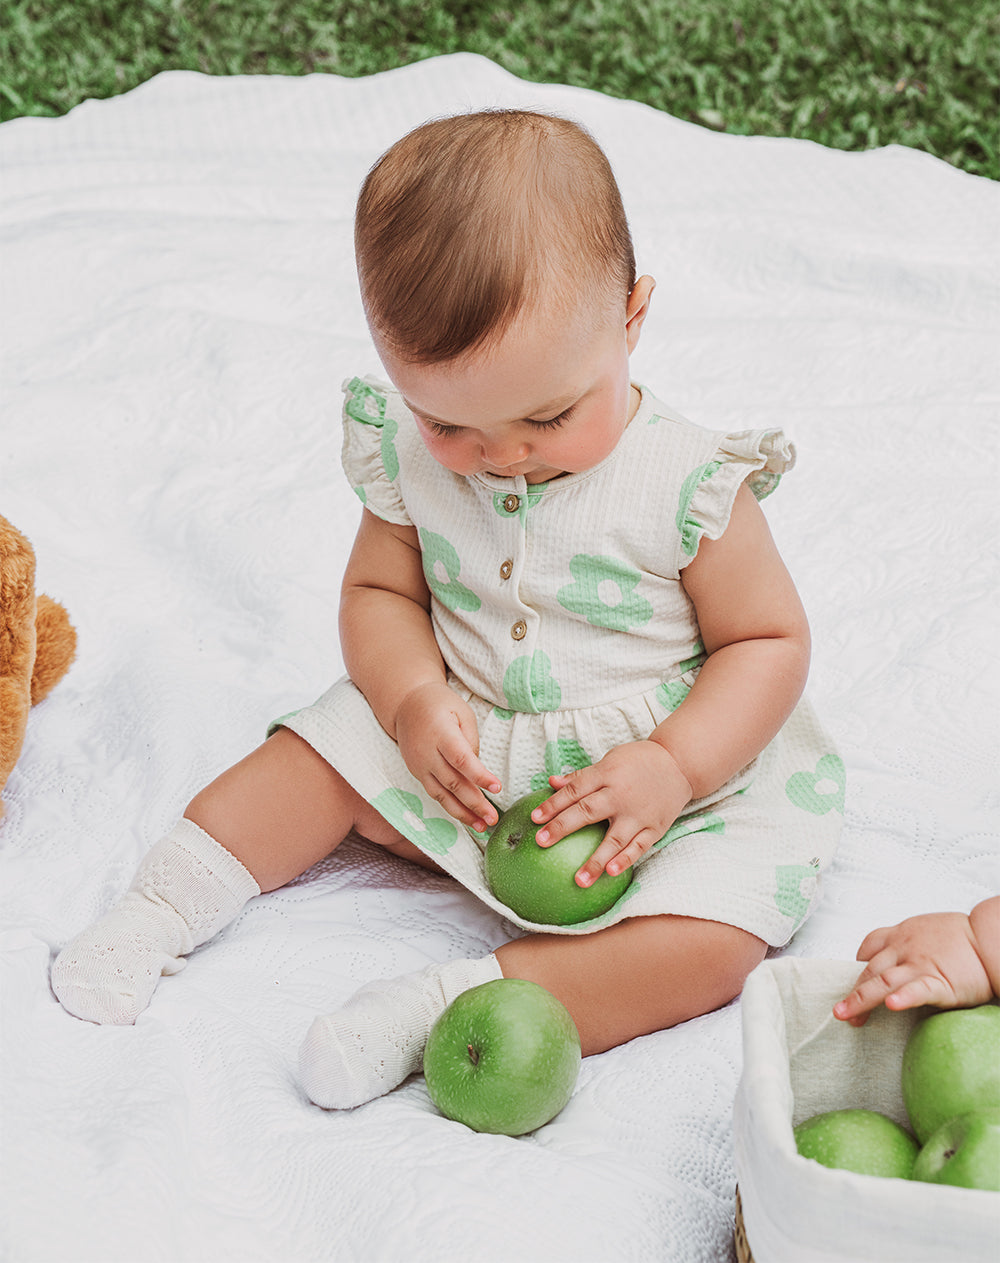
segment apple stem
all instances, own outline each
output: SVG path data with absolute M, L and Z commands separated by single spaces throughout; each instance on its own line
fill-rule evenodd
M 470 1044 L 466 1046 L 471 1061 L 474 1066 L 478 1064 L 479 1059 L 479 1055 L 475 1048 Z

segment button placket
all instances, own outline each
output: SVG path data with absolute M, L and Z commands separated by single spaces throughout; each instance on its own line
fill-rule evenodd
M 505 513 L 512 516 L 521 513 L 525 502 L 522 496 L 513 492 L 508 492 L 502 502 L 502 507 Z M 510 635 L 513 641 L 520 642 L 528 635 L 528 624 L 523 618 L 519 618 L 510 626 Z M 515 558 L 509 556 L 500 563 L 499 570 L 500 580 L 506 582 L 511 578 L 514 572 Z

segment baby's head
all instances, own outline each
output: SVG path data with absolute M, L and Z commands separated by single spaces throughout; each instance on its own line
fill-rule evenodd
M 525 312 L 542 309 L 552 318 L 592 327 L 610 314 L 621 318 L 635 281 L 634 252 L 621 197 L 607 158 L 586 131 L 568 120 L 520 110 L 492 110 L 431 121 L 408 134 L 389 149 L 368 175 L 358 201 L 355 242 L 363 302 L 373 337 L 397 359 L 413 364 L 439 364 L 494 344 Z
M 592 467 L 613 450 L 638 406 L 638 392 L 630 384 L 629 357 L 637 341 L 653 285 L 650 276 L 636 281 L 633 249 L 621 198 L 607 158 L 584 130 L 569 121 L 523 111 L 490 111 L 434 121 L 405 136 L 374 166 L 360 193 L 355 231 L 359 279 L 369 327 L 384 366 L 413 415 L 424 442 L 436 460 L 458 474 L 524 478 L 535 483 Z

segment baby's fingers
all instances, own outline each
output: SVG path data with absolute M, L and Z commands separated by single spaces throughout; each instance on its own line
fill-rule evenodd
M 429 796 L 439 803 L 450 816 L 478 832 L 483 832 L 491 823 L 495 823 L 496 812 L 482 794 L 472 805 L 466 805 L 458 795 L 454 793 L 433 776 L 428 776 L 424 783 L 424 787 Z M 486 817 L 491 811 L 494 818 L 491 822 Z
M 852 992 L 833 1007 L 834 1016 L 856 1026 L 864 1025 L 870 1012 L 882 1004 L 893 1010 L 903 1010 L 921 1004 L 943 1004 L 949 1002 L 950 992 L 941 979 L 910 964 L 891 964 L 881 968 L 873 960 L 861 974 Z
M 855 987 L 848 996 L 836 1003 L 833 1008 L 834 1016 L 855 1026 L 861 1026 L 867 1021 L 868 1013 L 882 1003 L 891 989 L 881 977 L 869 977 L 867 971 L 860 976 Z
M 949 1006 L 955 1003 L 954 993 L 940 977 L 924 973 L 896 987 L 885 998 L 886 1007 L 896 1012 L 926 1004 L 938 1006 Z
M 616 876 L 625 871 L 640 858 L 658 840 L 656 834 L 648 829 L 640 829 L 627 841 L 622 840 L 622 833 L 628 834 L 635 826 L 626 826 L 623 830 L 621 822 L 616 822 L 607 832 L 601 844 L 590 858 L 578 871 L 574 878 L 579 886 L 588 887 L 605 871 L 611 876 Z
M 498 818 L 497 810 L 482 791 L 499 792 L 501 788 L 499 780 L 485 766 L 461 736 L 457 735 L 453 740 L 441 742 L 438 751 L 439 757 L 430 771 L 438 787 L 435 791 L 428 790 L 455 818 L 481 831 L 481 826 L 495 824 Z
M 871 931 L 860 944 L 856 956 L 857 961 L 868 962 L 870 968 L 875 959 L 886 947 L 889 941 L 890 931 L 897 927 L 880 927 Z
M 597 784 L 588 787 L 588 781 L 578 773 L 574 776 L 550 776 L 550 782 L 555 792 L 532 811 L 532 821 L 543 826 L 536 834 L 536 841 L 543 846 L 551 845 L 567 835 L 587 826 L 599 823 L 608 818 L 611 804 L 609 798 L 601 792 L 604 786 Z

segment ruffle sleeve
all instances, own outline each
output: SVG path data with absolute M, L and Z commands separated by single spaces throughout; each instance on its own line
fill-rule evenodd
M 681 566 L 688 564 L 696 556 L 700 540 L 705 536 L 713 540 L 720 538 L 728 524 L 737 492 L 745 482 L 759 502 L 776 488 L 783 474 L 794 467 L 796 455 L 794 446 L 780 430 L 732 432 L 723 437 L 713 457 L 692 471 L 683 482 L 676 521 L 681 537 Z
M 399 486 L 400 466 L 397 445 L 399 426 L 389 387 L 371 377 L 354 377 L 344 381 L 343 434 L 342 463 L 346 476 L 363 504 L 380 518 L 399 525 L 412 525 Z

